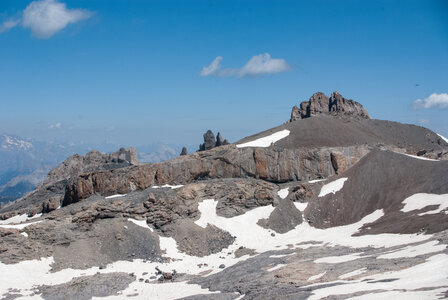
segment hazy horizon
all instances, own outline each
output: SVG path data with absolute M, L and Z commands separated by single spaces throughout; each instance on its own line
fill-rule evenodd
M 105 1 L 5 0 L 0 6 L 0 102 L 0 132 L 49 141 L 95 144 L 120 144 L 132 146 L 155 144 L 198 145 L 207 129 L 218 132 L 231 141 L 277 126 L 288 120 L 292 106 L 308 99 L 314 92 L 321 91 L 328 95 L 337 90 L 345 97 L 362 103 L 373 118 L 389 120 L 425 126 L 442 135 L 448 135 L 446 70 L 448 66 L 448 22 L 446 16 L 448 6 L 442 1 L 318 1 L 312 2 L 290 1 L 225 1 L 151 1 L 145 2 Z M 39 11 L 53 11 L 59 22 L 52 22 L 51 17 L 33 13 Z

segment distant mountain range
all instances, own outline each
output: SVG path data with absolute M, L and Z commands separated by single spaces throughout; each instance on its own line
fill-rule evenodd
M 76 153 L 83 155 L 95 148 L 105 152 L 111 152 L 117 150 L 124 145 L 94 145 L 38 141 L 33 139 L 25 138 L 7 134 L 0 134 L 0 202 L 5 202 L 14 200 L 33 190 L 35 186 L 43 182 L 49 171 L 55 167 L 68 157 Z M 139 160 L 144 163 L 159 162 L 171 159 L 179 154 L 181 147 L 173 145 L 152 144 L 136 147 L 139 151 Z

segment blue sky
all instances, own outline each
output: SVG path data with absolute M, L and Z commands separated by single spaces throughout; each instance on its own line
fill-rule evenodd
M 328 93 L 337 90 L 345 97 L 361 102 L 373 118 L 420 124 L 448 137 L 448 5 L 446 1 L 172 1 L 134 1 L 96 0 L 58 1 L 0 0 L 0 132 L 41 139 L 61 141 L 134 145 L 160 143 L 197 145 L 206 129 L 220 132 L 232 141 L 282 123 L 288 119 L 292 107 L 318 91 Z M 202 77 L 200 72 L 217 58 L 222 67 Z M 40 16 L 35 12 L 49 8 L 54 15 Z M 259 68 L 260 59 L 266 63 Z

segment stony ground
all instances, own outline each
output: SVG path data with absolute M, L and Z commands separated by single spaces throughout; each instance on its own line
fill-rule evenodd
M 347 119 L 319 116 L 289 123 L 244 140 L 236 145 L 227 145 L 181 157 L 165 163 L 133 166 L 85 173 L 46 184 L 0 212 L 0 299 L 305 299 L 440 299 L 448 297 L 448 160 L 443 160 L 448 147 L 437 135 L 421 127 L 367 119 Z M 308 128 L 313 128 L 321 137 L 311 139 Z

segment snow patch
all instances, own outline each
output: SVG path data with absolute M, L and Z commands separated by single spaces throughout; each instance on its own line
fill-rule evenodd
M 362 269 L 358 269 L 351 272 L 340 275 L 338 278 L 343 279 L 345 279 L 359 275 L 367 271 L 367 268 L 360 268 Z
M 28 234 L 25 232 L 23 232 L 20 234 L 26 237 L 28 237 Z
M 292 255 L 290 254 L 285 254 L 281 255 L 271 255 L 268 257 L 273 258 L 281 258 L 286 257 Z
M 442 291 L 446 291 L 448 272 L 448 255 L 444 254 L 440 254 L 430 257 L 423 263 L 404 269 L 376 274 L 349 281 L 342 281 L 327 282 L 325 287 L 314 289 L 311 296 L 307 300 L 315 300 L 337 295 L 343 295 L 361 292 L 372 291 L 372 293 L 361 296 L 355 299 L 409 299 L 407 295 L 414 296 L 410 299 L 438 299 L 437 295 Z M 386 297 L 373 297 L 374 292 L 381 290 L 380 295 Z M 400 294 L 395 294 L 396 291 L 400 291 Z M 394 294 L 395 298 L 388 297 Z M 417 291 L 422 289 L 427 289 L 424 291 Z M 392 278 L 397 280 L 390 281 Z M 415 295 L 419 294 L 420 298 Z M 367 278 L 371 280 L 363 280 Z
M 120 295 L 101 297 L 93 297 L 92 300 L 102 300 L 125 299 L 128 297 L 135 298 L 131 295 L 139 295 L 134 299 L 168 300 L 177 299 L 200 294 L 209 294 L 220 293 L 218 292 L 212 292 L 207 289 L 202 289 L 200 285 L 194 284 L 189 284 L 186 282 L 175 282 L 157 283 L 149 284 L 136 281 L 131 283 L 128 288 L 122 291 Z
M 281 268 L 287 265 L 285 264 L 279 264 L 267 270 L 267 272 L 271 272 Z
M 111 199 L 115 198 L 122 197 L 126 196 L 126 194 L 116 194 L 114 195 L 113 195 L 105 197 L 105 199 Z
M 399 153 L 405 155 L 406 155 L 406 156 L 422 160 L 431 161 L 435 161 L 439 162 L 439 160 L 427 158 L 426 157 L 418 156 L 413 155 L 404 153 Z
M 311 184 L 321 182 L 324 181 L 325 181 L 328 179 L 314 179 L 316 180 L 311 180 L 307 182 Z
M 172 185 L 166 184 L 162 186 L 151 186 L 151 188 L 166 188 L 177 189 L 182 187 L 185 185 Z
M 285 188 L 283 189 L 282 189 L 278 191 L 278 195 L 281 199 L 285 199 L 288 196 L 289 192 L 289 188 Z
M 28 215 L 27 214 L 17 215 L 13 217 L 3 220 L 0 221 L 0 225 L 15 224 L 17 224 L 25 222 L 29 220 L 30 220 L 41 217 L 42 215 L 42 213 L 38 214 L 37 214 L 32 217 L 28 217 Z
M 438 205 L 440 206 L 436 209 L 418 214 L 420 216 L 430 214 L 434 214 L 439 213 L 448 208 L 448 194 L 440 194 L 442 195 L 435 194 L 421 193 L 417 193 L 405 199 L 403 202 L 406 205 L 400 211 L 406 212 L 423 209 L 428 206 Z
M 129 221 L 133 223 L 138 226 L 148 229 L 152 232 L 153 232 L 153 229 L 152 228 L 148 226 L 146 220 L 135 220 L 137 219 L 128 218 L 128 222 Z
M 378 256 L 377 259 L 391 259 L 407 257 L 414 257 L 431 253 L 438 252 L 442 251 L 446 249 L 446 245 L 440 244 L 437 240 L 433 240 L 426 243 L 421 244 L 412 246 L 407 246 L 401 249 L 385 254 Z
M 386 292 L 370 293 L 364 294 L 360 296 L 351 297 L 350 300 L 382 300 L 386 299 L 391 300 L 399 300 L 403 299 L 410 300 L 435 299 L 440 299 L 441 295 L 446 292 L 446 288 L 439 288 L 437 289 L 421 291 L 390 291 Z
M 306 208 L 308 206 L 308 202 L 303 202 L 305 203 L 299 202 L 293 202 L 294 206 L 300 211 L 303 212 Z
M 15 224 L 4 225 L 0 225 L 0 228 L 14 229 L 18 229 L 20 230 L 26 228 L 28 226 L 43 222 L 42 221 L 42 220 L 33 222 L 29 223 Z
M 355 254 L 351 254 L 339 256 L 333 256 L 320 258 L 314 261 L 316 263 L 325 263 L 334 264 L 351 261 L 362 258 L 361 255 L 363 253 L 353 253 Z
M 448 139 L 445 137 L 439 134 L 436 134 L 441 138 L 447 143 L 448 143 Z
M 314 275 L 308 278 L 307 281 L 313 281 L 318 279 L 322 277 L 326 274 L 327 271 L 323 271 L 325 272 L 315 275 Z
M 337 192 L 342 189 L 345 182 L 345 181 L 349 179 L 345 177 L 344 178 L 340 178 L 336 180 L 322 186 L 321 190 L 318 196 L 318 197 L 322 197 L 326 195 L 331 193 L 335 194 Z
M 257 139 L 256 140 L 237 145 L 236 146 L 237 148 L 252 147 L 268 147 L 275 143 L 276 142 L 288 136 L 289 136 L 290 132 L 289 130 L 285 129 L 284 130 L 274 133 L 268 136 Z

